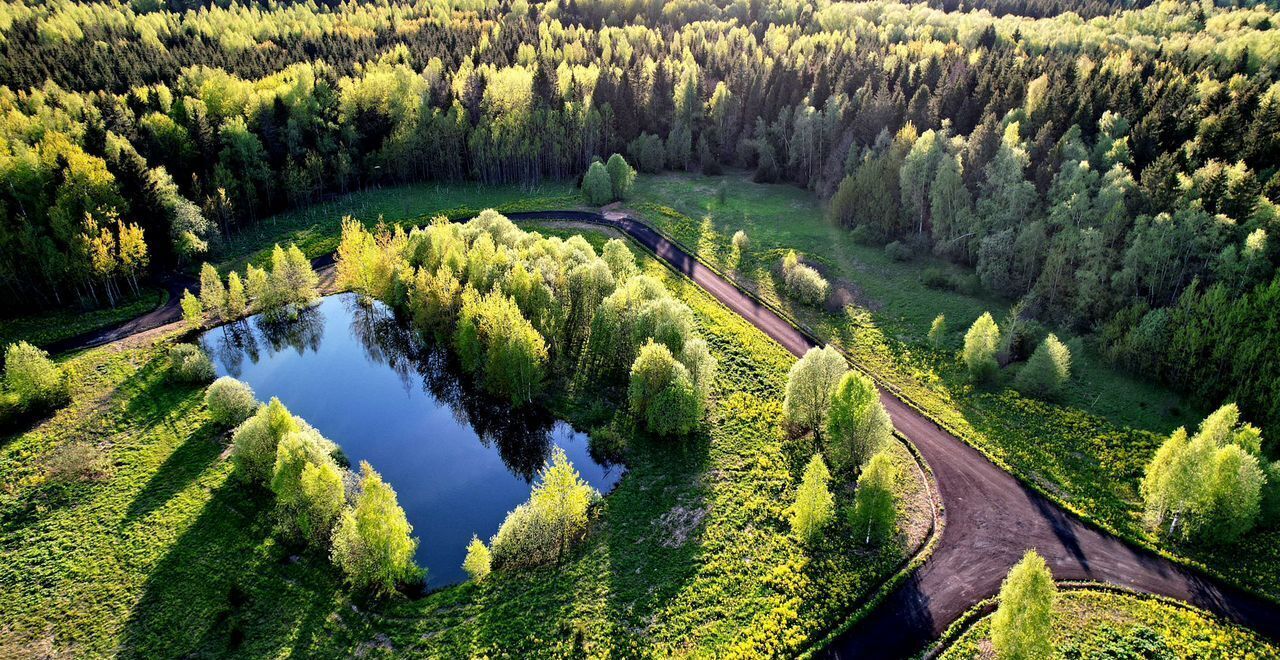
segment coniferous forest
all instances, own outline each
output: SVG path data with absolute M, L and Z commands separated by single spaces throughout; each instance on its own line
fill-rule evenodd
M 1064 398 L 1076 357 L 1174 395 L 1193 409 L 1140 413 L 1204 421 L 1191 429 L 1142 428 L 1146 445 L 1083 451 L 1025 470 L 1015 457 L 981 446 L 986 466 L 1101 530 L 1207 571 L 1275 608 L 1275 570 L 1232 576 L 1230 551 L 1246 552 L 1280 524 L 1280 4 L 1221 0 L 0 0 L 0 323 L 75 318 L 102 335 L 11 343 L 0 390 L 0 542 L 94 483 L 134 479 L 146 490 L 127 508 L 127 520 L 162 512 L 166 498 L 226 462 L 207 505 L 253 521 L 235 532 L 256 576 L 302 564 L 308 638 L 280 645 L 281 631 L 248 622 L 252 608 L 282 608 L 273 587 L 235 582 L 195 596 L 190 611 L 151 617 L 175 600 L 163 583 L 183 584 L 219 532 L 172 553 L 171 576 L 145 575 L 148 588 L 127 621 L 95 617 L 88 655 L 359 654 L 408 648 L 426 655 L 540 654 L 539 635 L 559 640 L 546 655 L 793 655 L 827 647 L 869 657 L 892 654 L 856 636 L 878 584 L 894 585 L 937 550 L 946 512 L 935 485 L 951 478 L 893 429 L 914 414 L 938 422 L 930 404 L 820 339 L 832 323 L 856 322 L 860 290 L 839 278 L 840 255 L 798 253 L 739 229 L 712 270 L 764 312 L 738 307 L 661 250 L 686 250 L 706 263 L 702 247 L 670 238 L 670 227 L 640 233 L 608 213 L 654 212 L 656 194 L 626 206 L 634 188 L 675 175 L 716 182 L 706 207 L 727 208 L 725 180 L 789 187 L 813 198 L 829 228 L 893 262 L 929 264 L 921 285 L 938 294 L 977 297 L 1012 309 L 950 330 L 942 313 L 914 339 L 968 379 L 936 430 L 959 444 L 967 427 L 991 431 L 985 419 L 1007 379 L 1022 400 L 1085 409 Z M 545 412 L 587 434 L 606 476 L 614 462 L 628 469 L 614 495 L 560 448 L 537 454 L 522 472 L 529 497 L 488 537 L 475 530 L 464 564 L 470 583 L 436 592 L 398 498 L 403 483 L 294 406 L 233 379 L 271 352 L 319 353 L 322 294 L 352 290 L 351 329 L 370 362 L 391 368 L 409 391 L 414 378 L 508 464 L 520 462 L 511 437 L 550 436 L 551 423 L 487 433 L 470 400 L 514 427 Z M 1198 656 L 1272 649 L 1239 629 L 1169 640 L 1188 613 L 1165 601 L 1111 593 L 1106 606 L 1139 627 L 1076 630 L 1054 644 L 1052 621 L 1101 608 L 1092 593 L 1056 585 L 1053 554 L 1032 544 L 1006 562 L 993 616 L 929 622 L 938 629 L 898 634 L 935 639 L 945 657 L 1092 657 L 1112 646 L 1144 650 L 1133 657 Z M 116 440 L 80 440 L 36 469 L 24 443 L 85 433 L 91 413 L 104 438 L 219 439 L 229 446 L 203 454 L 172 480 L 130 474 L 127 462 L 99 459 Z M 330 234 L 285 237 L 279 218 L 333 210 L 358 195 L 430 184 L 439 196 L 489 190 L 494 202 L 431 205 L 385 224 L 381 218 L 332 218 Z M 185 320 L 174 348 L 134 345 L 115 357 L 90 351 L 55 360 L 35 345 L 76 350 L 132 338 L 129 319 Z M 1143 468 L 1126 474 L 1117 514 L 1109 499 L 1081 497 L 1078 464 L 1112 452 Z M 531 633 L 500 607 L 574 611 Z M 5 643 L 10 625 L 24 634 L 43 606 L 26 602 L 18 625 L 0 615 L 0 654 L 44 648 Z M 355 621 L 338 583 L 394 605 Z M 169 638 L 173 619 L 213 619 L 216 632 Z M 0 596 L 35 588 L 0 569 Z M 598 598 L 576 610 L 551 585 Z M 781 290 L 750 288 L 753 268 Z M 211 422 L 174 421 L 204 406 Z M 186 391 L 222 375 L 207 397 Z M 740 596 L 744 580 L 761 585 L 755 600 Z M 893 349 L 893 365 L 913 364 L 909 350 Z M 393 320 L 411 329 L 412 341 L 387 330 Z

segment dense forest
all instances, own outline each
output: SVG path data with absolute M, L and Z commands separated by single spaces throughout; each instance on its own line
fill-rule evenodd
M 904 259 L 930 253 L 975 269 L 983 288 L 1023 303 L 1024 313 L 1079 333 L 1095 333 L 1114 361 L 1214 401 L 1234 397 L 1248 416 L 1271 427 L 1280 420 L 1280 282 L 1277 278 L 1280 188 L 1280 41 L 1275 10 L 1169 2 L 1148 6 L 1092 0 L 986 0 L 973 4 L 769 0 L 650 2 L 447 2 L 182 6 L 178 4 L 54 2 L 0 4 L 0 306 L 10 312 L 37 307 L 112 304 L 142 277 L 217 254 L 222 239 L 274 212 L 370 185 L 429 180 L 533 183 L 580 176 L 593 160 L 620 151 L 642 171 L 747 169 L 760 181 L 790 182 L 831 198 L 831 218 Z M 937 287 L 963 286 L 943 276 Z

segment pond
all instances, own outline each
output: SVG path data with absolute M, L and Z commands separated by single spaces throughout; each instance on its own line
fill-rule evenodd
M 561 447 L 586 481 L 605 494 L 621 478 L 622 468 L 593 457 L 587 437 L 533 405 L 516 409 L 477 390 L 467 377 L 460 375 L 447 349 L 415 340 L 414 334 L 381 304 L 361 305 L 353 293 L 329 296 L 295 320 L 272 322 L 256 316 L 207 331 L 199 340 L 212 357 L 219 376 L 229 375 L 248 383 L 261 401 L 276 396 L 290 409 L 339 445 L 354 467 L 367 460 L 395 490 L 420 542 L 416 560 L 427 569 L 431 589 L 467 579 L 460 566 L 473 533 L 485 541 L 496 532 L 506 513 L 528 498 L 534 478 L 555 445 Z

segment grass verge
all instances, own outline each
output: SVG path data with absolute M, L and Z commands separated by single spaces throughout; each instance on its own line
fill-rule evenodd
M 65 309 L 47 313 L 0 320 L 0 348 L 16 341 L 24 340 L 38 346 L 47 346 L 69 338 L 110 326 L 143 314 L 162 305 L 167 301 L 168 293 L 162 289 L 144 288 L 138 296 L 115 307 L 86 311 Z

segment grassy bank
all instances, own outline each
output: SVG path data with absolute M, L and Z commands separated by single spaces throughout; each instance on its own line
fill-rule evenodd
M 1084 515 L 1130 538 L 1158 542 L 1142 524 L 1137 484 L 1153 451 L 1174 427 L 1197 424 L 1202 412 L 1167 390 L 1139 381 L 1107 366 L 1087 339 L 1075 345 L 1072 381 L 1060 400 L 1052 404 L 1027 398 L 1006 386 L 1019 366 L 1007 368 L 998 385 L 975 389 L 956 358 L 966 329 L 985 310 L 1002 320 L 1009 303 L 980 295 L 934 289 L 924 284 L 924 274 L 931 269 L 961 280 L 971 274 L 926 256 L 911 262 L 894 261 L 880 248 L 857 244 L 848 232 L 827 222 L 815 196 L 792 186 L 754 184 L 746 176 L 705 177 L 679 174 L 640 178 L 629 205 L 648 221 L 698 252 L 700 257 L 737 279 L 739 283 L 847 349 L 882 380 L 895 384 L 955 432 Z M 1280 531 L 1253 534 L 1236 547 L 1220 549 L 1184 548 L 1170 549 L 1275 597 L 1280 597 Z M 778 264 L 788 248 L 822 269 L 834 288 L 833 303 L 821 309 L 793 303 L 779 291 Z M 946 315 L 949 330 L 940 349 L 930 345 L 926 338 L 930 322 L 939 312 Z M 748 251 L 734 264 L 730 238 L 740 229 L 751 239 Z
M 1083 589 L 1061 591 L 1055 610 L 1055 644 L 1064 658 L 1130 657 L 1191 658 L 1256 658 L 1277 657 L 1280 648 L 1254 633 L 1196 609 L 1163 599 L 1104 590 Z M 990 616 L 979 620 L 939 655 L 942 660 L 960 660 L 995 657 L 990 641 Z
M 170 385 L 162 375 L 168 337 L 98 348 L 64 359 L 79 375 L 72 404 L 27 432 L 0 441 L 0 603 L 0 656 L 44 654 L 154 656 L 419 654 L 450 657 L 496 655 L 784 655 L 819 637 L 888 576 L 925 532 L 928 516 L 924 487 L 899 446 L 906 525 L 901 545 L 872 552 L 847 540 L 851 535 L 838 528 L 818 550 L 804 550 L 789 534 L 785 511 L 812 446 L 780 434 L 781 390 L 793 357 L 695 286 L 642 257 L 692 309 L 721 366 L 716 403 L 704 428 L 686 441 L 655 441 L 633 433 L 621 422 L 629 473 L 603 502 L 587 541 L 560 565 L 532 571 L 494 574 L 481 585 L 465 584 L 415 599 L 374 606 L 348 598 L 324 557 L 293 556 L 270 537 L 269 497 L 246 490 L 232 479 L 224 451 L 227 438 L 209 423 L 199 388 Z M 557 414 L 586 429 L 608 422 L 618 408 L 592 392 L 566 392 L 547 402 Z M 101 460 L 83 478 L 55 483 L 59 455 L 67 445 L 91 446 Z
M 65 309 L 47 313 L 0 320 L 0 348 L 21 339 L 38 346 L 47 346 L 66 339 L 107 327 L 143 314 L 165 303 L 168 293 L 161 289 L 146 288 L 136 297 L 122 303 L 116 307 L 86 311 L 75 309 Z

